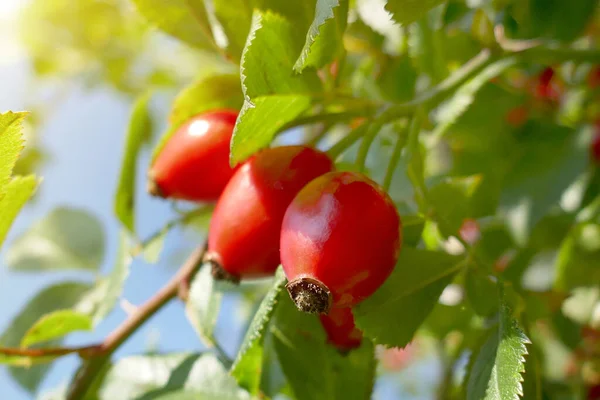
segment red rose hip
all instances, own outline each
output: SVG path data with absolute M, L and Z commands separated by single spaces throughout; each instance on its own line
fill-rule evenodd
M 299 310 L 311 313 L 328 313 L 332 306 L 338 308 L 351 307 L 368 297 L 380 287 L 391 273 L 397 260 L 401 245 L 401 221 L 394 205 L 388 194 L 374 182 L 362 174 L 351 172 L 331 172 L 312 181 L 299 192 L 287 209 L 281 229 L 280 248 L 281 261 L 288 280 L 287 289 Z
M 203 202 L 216 201 L 234 172 L 229 163 L 230 142 L 238 113 L 232 110 L 216 110 L 197 115 L 178 128 L 162 149 L 150 169 L 148 190 L 150 194 L 166 198 Z
M 236 281 L 242 278 L 255 278 L 271 275 L 280 263 L 279 254 L 279 238 L 283 217 L 287 207 L 297 193 L 311 180 L 333 169 L 333 161 L 324 153 L 306 146 L 286 146 L 264 150 L 247 161 L 238 169 L 225 188 L 217 204 L 211 220 L 208 238 L 208 248 L 207 259 L 212 265 L 215 278 Z
M 328 338 L 328 342 L 341 351 L 348 351 L 360 346 L 362 339 L 362 332 L 356 327 L 351 309 L 349 308 L 332 308 L 328 315 L 322 314 L 319 316 L 321 324 L 326 332 Z

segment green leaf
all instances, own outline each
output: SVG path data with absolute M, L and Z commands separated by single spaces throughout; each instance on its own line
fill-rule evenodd
M 62 337 L 74 331 L 92 331 L 92 321 L 89 315 L 84 314 L 68 309 L 70 310 L 60 310 L 47 314 L 42 317 L 27 331 L 20 344 L 21 347 L 28 347 L 34 344 L 45 342 Z
M 434 212 L 434 218 L 438 223 L 440 230 L 444 236 L 456 236 L 464 220 L 472 215 L 471 199 L 481 180 L 481 176 L 475 176 L 471 177 L 456 177 L 448 178 L 442 182 L 432 187 L 429 191 L 427 199 Z
M 404 247 L 401 252 L 399 259 L 393 272 L 384 284 L 370 297 L 355 307 L 354 312 L 357 326 L 363 330 L 364 334 L 376 343 L 392 347 L 403 347 L 411 341 L 415 333 L 432 310 L 443 290 L 452 279 L 455 273 L 465 265 L 461 258 L 440 252 L 421 250 Z
M 153 160 L 158 155 L 166 143 L 179 127 L 193 116 L 210 110 L 224 108 L 229 109 L 238 110 L 242 107 L 243 101 L 240 79 L 238 75 L 228 74 L 217 74 L 203 77 L 181 91 L 174 101 L 169 117 L 169 128 L 153 151 Z
M 394 20 L 400 24 L 408 24 L 416 21 L 425 15 L 428 11 L 441 4 L 446 0 L 388 0 L 385 9 L 391 13 Z
M 52 211 L 44 218 L 15 240 L 8 249 L 6 255 L 6 262 L 12 269 L 27 271 L 42 271 L 74 269 L 97 271 L 103 259 L 105 246 L 104 232 L 101 224 L 95 217 L 83 210 L 63 207 L 58 207 Z
M 54 311 L 67 309 L 75 306 L 90 289 L 90 285 L 77 282 L 64 282 L 46 288 L 41 291 L 33 298 L 28 303 L 10 323 L 0 338 L 0 346 L 9 347 L 18 347 L 24 335 L 41 317 Z M 13 377 L 24 389 L 34 392 L 50 368 L 44 365 L 30 366 L 35 362 L 47 362 L 52 358 L 40 359 L 33 359 L 21 356 L 18 360 L 14 359 L 5 360 L 0 355 L 0 362 L 8 362 L 30 367 L 26 369 L 14 367 L 10 367 L 9 371 Z M 57 345 L 59 341 L 53 341 L 47 345 Z
M 521 330 L 501 294 L 500 320 L 496 330 L 492 332 L 477 355 L 467 380 L 467 400 L 493 400 L 516 399 L 523 395 L 522 386 L 522 374 L 524 370 L 525 356 L 527 352 L 526 346 L 530 341 Z
M 288 123 L 296 118 L 309 108 L 311 104 L 311 98 L 307 96 L 293 95 L 275 95 L 259 97 L 250 102 L 246 102 L 241 112 L 234 130 L 231 149 L 231 164 L 234 165 L 245 160 L 257 151 L 268 146 L 278 131 Z
M 168 34 L 191 45 L 200 49 L 211 49 L 215 47 L 213 36 L 206 9 L 202 0 L 133 0 L 139 12 L 152 24 Z
M 294 66 L 294 70 L 300 73 L 307 67 L 311 66 L 316 68 L 320 68 L 334 60 L 344 52 L 343 37 L 347 22 L 348 16 L 348 0 L 317 0 L 315 16 L 306 36 L 306 41 L 302 50 Z
M 228 375 L 227 371 L 213 354 L 169 354 L 165 355 L 131 356 L 121 359 L 109 370 L 98 396 L 99 400 L 152 400 L 169 398 L 173 399 L 188 398 L 214 400 L 238 400 L 251 398 L 246 392 L 236 386 L 234 379 Z
M 373 386 L 375 365 L 373 344 L 365 338 L 360 348 L 352 350 L 345 356 L 341 355 L 335 348 L 327 344 L 325 334 L 316 316 L 299 312 L 293 304 L 289 297 L 285 296 L 276 312 L 270 328 L 278 358 L 295 398 L 302 399 L 339 399 L 364 400 L 370 398 Z
M 440 105 L 436 112 L 436 120 L 437 124 L 433 134 L 439 138 L 462 116 L 473 103 L 476 95 L 482 87 L 492 79 L 516 64 L 518 60 L 514 57 L 509 57 L 497 61 L 491 64 L 481 71 L 476 76 L 460 87 L 452 97 L 444 103 Z
M 272 94 L 283 95 L 318 92 L 320 88 L 320 81 L 314 71 L 307 71 L 302 74 L 294 74 L 293 66 L 302 45 L 303 41 L 295 26 L 279 15 L 269 12 L 254 11 L 251 29 L 246 46 L 243 51 L 241 68 L 242 76 L 242 87 L 246 99 L 253 99 L 257 97 Z
M 488 317 L 497 311 L 499 306 L 497 296 L 495 291 L 496 285 L 494 281 L 487 275 L 480 270 L 472 268 L 467 271 L 465 279 L 465 287 L 467 298 L 471 306 L 478 315 Z
M 279 303 L 281 294 L 285 286 L 286 279 L 281 266 L 276 273 L 275 277 L 275 281 L 273 285 L 262 302 L 251 323 L 248 329 L 237 356 L 231 369 L 231 374 L 236 380 L 240 386 L 248 390 L 253 394 L 257 393 L 260 384 L 261 370 L 263 362 L 263 348 L 264 336 L 268 326 L 269 322 Z
M 0 200 L 5 193 L 5 186 L 9 183 L 12 172 L 18 157 L 24 146 L 24 142 L 22 132 L 22 123 L 27 113 L 23 112 L 13 113 L 15 112 L 0 113 Z
M 0 198 L 0 245 L 2 244 L 14 220 L 24 205 L 32 196 L 38 184 L 38 181 L 35 176 L 31 175 L 23 177 L 19 176 L 12 179 L 4 188 L 4 194 Z
M 148 104 L 151 95 L 147 94 L 142 96 L 135 102 L 129 124 L 125 147 L 125 152 L 122 161 L 120 176 L 114 203 L 115 213 L 123 225 L 133 234 L 135 234 L 135 186 L 136 180 L 137 158 L 140 150 L 144 143 L 147 143 L 151 137 L 152 131 L 152 121 L 149 113 Z
M 91 315 L 94 327 L 105 318 L 115 307 L 123 291 L 126 279 L 129 274 L 129 269 L 132 259 L 128 251 L 128 238 L 126 232 L 122 230 L 119 236 L 119 245 L 117 255 L 112 269 L 108 277 L 100 280 L 96 285 L 82 300 L 77 307 L 77 311 Z
M 214 341 L 213 334 L 219 313 L 223 294 L 219 287 L 220 283 L 213 280 L 212 274 L 210 269 L 205 267 L 200 270 L 194 279 L 191 285 L 188 299 L 186 305 L 186 314 L 192 325 L 200 337 L 209 342 Z
M 242 51 L 245 45 L 252 21 L 253 5 L 254 1 L 250 0 L 213 0 L 215 16 L 223 28 L 228 40 L 227 52 L 236 60 L 240 60 Z
M 588 149 L 580 135 L 568 128 L 543 122 L 533 122 L 527 125 L 527 134 L 521 136 L 519 141 L 516 145 L 514 157 L 516 161 L 506 177 L 500 203 L 500 213 L 506 220 L 511 233 L 518 244 L 523 245 L 530 235 L 532 229 L 552 207 L 557 207 L 564 192 L 586 169 Z
M 440 81 L 445 78 L 448 73 L 445 58 L 445 53 L 448 49 L 444 48 L 442 40 L 444 33 L 442 30 L 432 27 L 427 18 L 422 18 L 417 22 L 410 25 L 409 30 L 408 48 L 410 56 L 417 70 L 426 74 L 435 82 Z

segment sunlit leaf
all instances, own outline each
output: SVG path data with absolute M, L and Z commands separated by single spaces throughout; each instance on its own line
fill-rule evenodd
M 22 123 L 27 113 L 23 112 L 13 113 L 15 112 L 8 112 L 0 115 L 0 200 L 6 189 L 5 187 L 9 181 L 18 157 L 23 148 L 24 144 L 22 133 Z
M 71 310 L 58 310 L 43 316 L 27 331 L 21 342 L 21 347 L 28 347 L 34 344 L 45 342 L 62 337 L 74 331 L 90 331 L 92 328 L 92 321 L 89 315 L 84 314 Z
M 348 15 L 348 0 L 317 0 L 315 16 L 306 36 L 306 41 L 302 50 L 294 66 L 295 72 L 301 72 L 307 67 L 311 66 L 319 68 L 332 61 L 343 52 L 343 37 L 347 22 Z
M 165 32 L 193 46 L 203 49 L 210 49 L 214 47 L 214 41 L 210 24 L 205 6 L 203 0 L 133 0 L 138 10 L 149 22 Z
M 38 184 L 38 181 L 35 176 L 31 175 L 23 177 L 19 176 L 12 179 L 4 188 L 4 193 L 2 197 L 0 197 L 0 245 L 2 244 L 10 228 L 12 223 L 24 205 L 32 196 Z
M 76 305 L 90 289 L 90 285 L 82 283 L 66 282 L 50 286 L 37 293 L 7 326 L 9 326 L 0 337 L 0 346 L 9 347 L 19 347 L 21 340 L 28 330 L 43 316 L 58 310 L 68 309 Z M 36 365 L 26 369 L 22 368 L 12 367 L 9 370 L 14 379 L 24 388 L 34 392 L 48 371 L 48 366 L 42 365 Z M 32 359 L 24 357 L 19 360 L 20 365 L 27 366 L 37 362 L 47 362 L 51 359 Z M 48 346 L 57 345 L 60 341 L 52 341 Z M 17 363 L 14 358 L 11 363 Z

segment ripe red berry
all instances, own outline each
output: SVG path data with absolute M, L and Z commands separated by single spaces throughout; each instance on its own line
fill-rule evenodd
M 562 91 L 555 79 L 553 79 L 555 75 L 555 70 L 551 67 L 546 67 L 540 74 L 537 79 L 537 83 L 534 90 L 534 95 L 538 98 L 543 100 L 547 100 L 551 102 L 556 102 L 560 100 L 561 91 Z
M 311 180 L 333 169 L 333 161 L 324 153 L 306 146 L 287 146 L 263 150 L 246 162 L 238 169 L 225 188 L 222 195 L 218 201 L 210 223 L 207 261 L 212 263 L 214 277 L 236 281 L 243 278 L 251 278 L 271 275 L 280 263 L 279 258 L 279 236 L 283 217 L 287 207 L 297 193 Z
M 149 173 L 149 192 L 154 195 L 162 197 L 193 201 L 216 201 L 234 172 L 229 163 L 230 142 L 238 113 L 232 110 L 215 110 L 195 116 L 180 127 L 168 141 L 154 162 Z
M 281 233 L 280 250 L 282 264 L 289 282 L 286 288 L 300 311 L 327 314 L 332 306 L 340 308 L 351 307 L 368 297 L 380 287 L 391 273 L 397 260 L 401 245 L 401 221 L 392 200 L 382 188 L 362 174 L 351 172 L 331 172 L 314 180 L 301 190 L 289 206 L 284 217 Z
M 588 400 L 600 400 L 600 384 L 596 384 L 598 385 L 594 385 L 588 388 L 587 399 Z
M 332 308 L 328 315 L 320 315 L 320 321 L 328 337 L 328 342 L 337 348 L 342 351 L 348 351 L 360 346 L 362 339 L 362 333 L 355 325 L 353 314 L 350 308 Z

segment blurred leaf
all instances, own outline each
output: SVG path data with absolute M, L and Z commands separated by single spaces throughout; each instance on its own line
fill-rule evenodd
M 564 41 L 570 41 L 575 39 L 583 33 L 593 15 L 597 4 L 596 0 L 582 0 L 577 2 L 577 6 L 561 0 L 523 0 L 513 2 L 505 14 L 505 27 L 507 32 L 511 37 L 520 38 L 535 38 L 542 37 Z
M 571 292 L 570 297 L 566 299 L 562 305 L 562 313 L 571 320 L 576 322 L 581 325 L 588 325 L 593 322 L 594 314 L 596 309 L 600 303 L 600 288 L 593 286 L 584 287 L 576 288 Z M 595 281 L 590 280 L 589 284 Z
M 585 286 L 591 283 L 600 281 L 600 242 L 600 224 L 587 223 L 575 226 L 566 237 L 560 246 L 556 261 L 556 273 L 554 283 L 554 288 L 563 291 L 568 291 L 579 286 Z
M 278 131 L 288 123 L 296 118 L 309 108 L 311 104 L 311 98 L 307 96 L 293 95 L 274 95 L 258 97 L 251 102 L 246 102 L 238 118 L 234 131 L 231 150 L 231 163 L 234 165 L 245 160 L 257 151 L 268 146 Z
M 22 131 L 22 123 L 27 113 L 23 112 L 13 113 L 15 112 L 0 113 L 0 201 L 6 190 L 5 186 L 9 183 L 12 172 L 18 157 L 24 147 L 24 143 Z
M 211 270 L 206 266 L 198 272 L 191 285 L 188 299 L 186 305 L 186 314 L 192 325 L 200 337 L 209 342 L 214 341 L 213 334 L 219 313 L 223 295 L 222 291 L 218 289 L 218 284 L 212 277 Z
M 289 297 L 285 296 L 276 312 L 270 330 L 273 336 L 276 352 L 282 368 L 287 378 L 295 398 L 302 399 L 337 399 L 362 400 L 370 397 L 373 385 L 375 364 L 373 346 L 368 340 L 364 339 L 360 348 L 352 350 L 345 356 L 341 355 L 335 348 L 327 344 L 325 335 L 316 316 L 299 312 L 295 307 Z
M 138 10 L 149 22 L 170 35 L 200 49 L 212 49 L 215 45 L 206 9 L 203 0 L 133 0 Z
M 576 133 L 565 127 L 538 122 L 529 124 L 527 128 L 519 139 L 514 157 L 516 161 L 506 177 L 502 195 L 500 199 L 501 214 L 506 220 L 512 235 L 519 244 L 523 245 L 529 236 L 532 229 L 552 207 L 557 207 L 562 195 L 575 179 L 581 175 L 585 169 L 587 157 L 587 148 Z
M 393 58 L 383 64 L 381 72 L 377 78 L 377 83 L 384 99 L 400 102 L 411 100 L 415 94 L 415 88 L 418 75 L 411 63 L 410 58 L 405 55 L 398 58 Z
M 481 7 L 475 11 L 471 28 L 471 32 L 474 37 L 485 47 L 491 47 L 495 45 L 496 41 L 494 33 L 494 27 L 492 22 L 486 13 Z
M 132 356 L 121 359 L 109 370 L 98 396 L 99 400 L 152 400 L 169 398 L 176 399 L 180 398 L 237 400 L 250 398 L 246 392 L 236 386 L 234 381 L 214 355 L 208 354 L 179 354 Z
M 131 233 L 135 235 L 135 190 L 137 163 L 137 157 L 142 146 L 150 140 L 152 132 L 152 121 L 149 112 L 149 106 L 150 94 L 145 94 L 137 99 L 134 105 L 129 124 L 124 153 L 122 161 L 120 176 L 114 204 L 116 214 L 120 221 Z
M 385 9 L 391 13 L 395 21 L 402 25 L 414 22 L 425 15 L 428 11 L 443 3 L 445 0 L 388 0 Z
M 432 27 L 427 18 L 421 18 L 418 22 L 414 23 L 409 26 L 409 33 L 408 46 L 409 54 L 417 70 L 427 75 L 435 82 L 440 81 L 445 78 L 448 72 L 444 58 L 446 49 L 443 48 L 441 38 L 442 31 Z
M 92 321 L 89 315 L 84 314 L 68 309 L 70 310 L 58 310 L 43 316 L 27 331 L 20 344 L 20 347 L 28 347 L 34 344 L 45 342 L 62 337 L 74 331 L 92 331 Z
M 204 77 L 196 81 L 181 91 L 176 98 L 173 103 L 169 117 L 169 129 L 161 138 L 158 144 L 153 151 L 153 159 L 155 159 L 166 143 L 181 125 L 194 116 L 211 110 L 224 108 L 227 109 L 239 110 L 243 103 L 240 79 L 238 75 L 228 74 L 218 74 Z
M 154 264 L 158 262 L 161 254 L 164 247 L 166 238 L 169 231 L 168 229 L 162 229 L 159 234 L 151 238 L 152 239 L 144 244 L 142 250 L 142 255 L 144 259 L 147 263 Z
M 469 324 L 471 321 L 473 316 L 473 312 L 471 308 L 462 303 L 450 306 L 438 302 L 433 309 L 431 313 L 427 318 L 424 325 L 428 331 L 429 331 L 439 339 L 442 340 L 450 333 L 454 331 L 464 332 L 470 330 Z
M 526 346 L 530 341 L 521 330 L 506 303 L 506 299 L 501 295 L 500 319 L 496 330 L 492 332 L 477 355 L 468 376 L 467 383 L 467 400 L 487 400 L 516 399 L 523 395 L 522 384 L 522 374 L 525 370 L 525 356 L 527 352 Z
M 496 291 L 497 284 L 487 275 L 480 270 L 471 268 L 466 272 L 465 283 L 466 296 L 473 310 L 480 316 L 488 317 L 497 312 L 499 307 L 498 298 Z
M 38 184 L 38 181 L 35 176 L 31 175 L 25 177 L 19 176 L 15 177 L 3 188 L 3 194 L 0 198 L 0 246 L 1 246 L 14 220 L 24 205 L 32 196 Z
M 6 347 L 18 347 L 23 337 L 32 326 L 43 316 L 58 310 L 68 309 L 76 305 L 89 290 L 91 286 L 83 283 L 69 282 L 64 282 L 47 287 L 38 292 L 13 319 L 0 337 L 0 345 Z M 35 365 L 26 369 L 14 367 L 9 368 L 10 375 L 26 390 L 34 392 L 50 368 L 45 365 Z M 48 362 L 51 358 L 39 360 L 22 357 L 19 365 L 28 366 L 36 362 Z M 47 346 L 56 346 L 60 341 L 53 341 Z
M 459 88 L 451 98 L 441 105 L 436 112 L 436 120 L 437 124 L 433 134 L 438 137 L 442 136 L 473 103 L 477 92 L 491 79 L 499 75 L 504 71 L 516 64 L 517 59 L 510 57 L 502 59 L 491 64 L 481 71 L 473 78 Z
M 77 306 L 77 311 L 91 315 L 94 327 L 99 324 L 115 307 L 122 293 L 129 271 L 132 259 L 128 250 L 128 238 L 126 232 L 122 230 L 119 236 L 118 252 L 112 269 L 107 277 L 98 281 L 93 290 L 88 293 Z
M 12 269 L 27 271 L 44 271 L 70 269 L 77 269 L 93 271 L 98 270 L 104 257 L 105 243 L 103 228 L 99 221 L 92 215 L 80 209 L 58 207 L 52 211 L 44 218 L 12 242 L 6 253 L 6 262 Z
M 465 265 L 461 258 L 444 253 L 409 248 L 405 246 L 402 250 L 398 261 L 392 274 L 383 285 L 370 297 L 355 307 L 354 312 L 357 326 L 363 330 L 364 334 L 378 344 L 383 344 L 389 347 L 405 347 L 412 339 L 414 334 L 435 306 L 442 291 L 452 279 L 454 274 Z
M 402 243 L 409 246 L 414 247 L 420 242 L 426 219 L 420 215 L 401 215 L 402 227 Z
M 257 393 L 260 383 L 261 372 L 261 367 L 263 363 L 263 348 L 264 336 L 270 321 L 280 301 L 281 294 L 287 281 L 281 267 L 275 273 L 275 282 L 263 300 L 258 310 L 253 318 L 237 356 L 231 369 L 231 374 L 236 380 L 240 386 L 248 390 L 253 394 Z
M 348 16 L 348 6 L 349 0 L 317 0 L 315 13 L 315 17 L 306 35 L 306 41 L 300 54 L 293 67 L 296 72 L 301 72 L 306 68 L 310 66 L 320 68 L 336 59 L 344 52 L 343 41 L 343 37 L 347 22 Z
M 245 45 L 250 28 L 252 18 L 253 8 L 255 1 L 249 0 L 213 0 L 215 16 L 222 26 L 228 40 L 228 44 L 227 51 L 236 61 L 240 59 L 242 51 Z
M 477 176 L 471 177 L 455 177 L 449 178 L 434 186 L 430 189 L 427 198 L 434 212 L 434 218 L 437 222 L 441 232 L 445 236 L 456 236 L 464 220 L 469 217 L 473 216 L 471 201 L 472 196 L 480 183 L 481 177 Z M 452 201 L 447 200 L 452 199 Z

